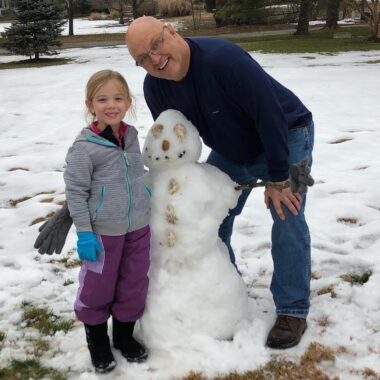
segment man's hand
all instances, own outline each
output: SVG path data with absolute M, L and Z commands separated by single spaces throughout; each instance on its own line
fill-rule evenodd
M 282 208 L 282 203 L 290 210 L 292 214 L 296 216 L 301 207 L 302 198 L 299 193 L 293 193 L 290 187 L 287 187 L 280 191 L 270 185 L 267 185 L 264 194 L 266 207 L 269 209 L 270 202 L 274 202 L 273 203 L 274 208 L 278 215 L 281 220 L 285 220 L 285 215 Z M 275 182 L 276 185 L 282 185 L 286 183 L 286 180 L 281 182 Z
M 37 249 L 40 254 L 46 254 L 51 255 L 54 251 L 58 254 L 61 253 L 63 247 L 67 236 L 73 221 L 70 215 L 66 201 L 61 209 L 56 212 L 53 216 L 42 225 L 40 226 L 39 230 L 40 232 L 34 244 L 34 248 Z

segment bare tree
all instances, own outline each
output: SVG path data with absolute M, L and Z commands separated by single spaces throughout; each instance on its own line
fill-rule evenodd
M 110 7 L 114 10 L 118 12 L 119 16 L 119 21 L 120 25 L 125 23 L 124 16 L 126 8 L 128 4 L 131 4 L 132 8 L 132 12 L 133 18 L 137 18 L 139 16 L 138 11 L 139 6 L 145 1 L 143 0 L 109 0 Z
M 380 0 L 364 0 L 360 2 L 353 0 L 345 0 L 347 4 L 359 11 L 363 19 L 368 23 L 370 27 L 370 31 L 371 35 L 369 39 L 375 42 L 380 42 L 380 27 L 379 29 L 380 23 Z M 370 16 L 364 11 L 368 9 L 370 13 Z
M 195 30 L 200 29 L 201 17 L 204 6 L 202 2 L 200 5 L 198 1 L 190 0 L 191 6 L 191 11 L 193 23 L 193 29 Z
M 124 14 L 125 8 L 128 2 L 128 0 L 118 0 L 116 1 L 112 1 L 111 4 L 112 9 L 117 11 L 119 15 L 119 24 L 123 24 L 122 25 L 125 23 L 124 18 Z
M 138 9 L 140 6 L 144 1 L 145 0 L 134 0 L 130 1 L 132 2 L 132 9 L 133 17 L 134 19 L 138 17 L 139 16 L 138 11 Z

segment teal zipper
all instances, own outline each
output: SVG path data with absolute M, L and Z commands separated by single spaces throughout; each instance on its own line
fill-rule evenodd
M 96 219 L 98 213 L 101 209 L 103 207 L 105 194 L 106 190 L 105 186 L 103 184 L 100 190 L 100 199 L 98 204 L 94 212 L 94 218 Z
M 129 199 L 127 215 L 128 221 L 128 231 L 130 230 L 131 226 L 131 211 L 132 199 L 132 195 L 131 184 L 129 175 L 128 171 L 129 164 L 126 152 L 124 151 L 123 150 L 123 155 L 126 166 L 126 179 L 127 191 L 129 195 Z

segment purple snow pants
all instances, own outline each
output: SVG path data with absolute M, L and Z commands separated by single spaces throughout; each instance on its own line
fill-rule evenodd
M 74 307 L 77 318 L 84 323 L 91 325 L 96 325 L 106 322 L 111 314 L 121 322 L 135 321 L 143 315 L 149 280 L 147 275 L 150 263 L 150 229 L 148 225 L 140 229 L 121 236 L 113 236 L 97 235 L 103 247 L 103 252 L 99 254 L 97 262 L 83 261 L 79 276 L 79 287 Z

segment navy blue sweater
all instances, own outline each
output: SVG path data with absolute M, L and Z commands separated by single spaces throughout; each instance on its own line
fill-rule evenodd
M 200 37 L 187 39 L 191 52 L 190 68 L 185 78 L 178 82 L 156 78 L 147 74 L 144 83 L 144 96 L 154 119 L 163 111 L 170 108 L 181 111 L 197 128 L 205 144 L 218 153 L 229 159 L 237 162 L 252 163 L 259 154 L 265 153 L 271 181 L 282 181 L 289 176 L 287 133 L 289 129 L 301 126 L 311 120 L 311 113 L 293 93 L 274 79 L 246 52 L 238 46 L 227 41 Z

